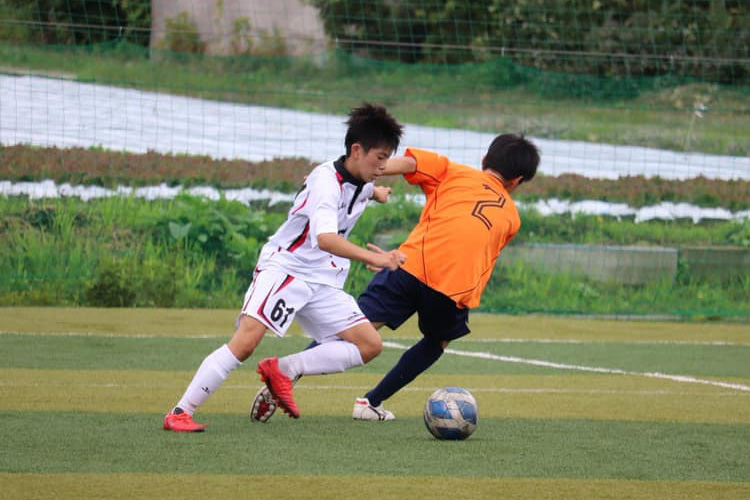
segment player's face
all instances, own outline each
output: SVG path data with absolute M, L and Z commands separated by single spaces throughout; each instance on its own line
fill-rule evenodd
M 356 143 L 352 147 L 352 154 L 351 156 L 354 161 L 355 175 L 365 182 L 371 182 L 376 180 L 383 172 L 386 165 L 386 161 L 392 156 L 392 151 L 390 148 L 381 146 L 372 148 L 367 152 L 362 148 L 360 144 Z

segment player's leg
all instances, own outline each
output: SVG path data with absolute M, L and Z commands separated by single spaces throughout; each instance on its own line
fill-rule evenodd
M 323 340 L 318 346 L 279 359 L 279 368 L 284 374 L 293 379 L 300 376 L 340 373 L 354 367 L 361 366 L 375 357 L 382 351 L 382 342 L 377 332 L 371 324 L 366 321 L 339 333 L 338 338 L 330 337 Z
M 314 296 L 298 313 L 297 320 L 305 332 L 320 344 L 309 349 L 279 359 L 280 369 L 292 379 L 298 376 L 332 373 L 339 373 L 355 366 L 360 366 L 377 356 L 382 351 L 382 339 L 361 311 L 352 297 L 340 289 L 316 284 Z
M 242 314 L 239 321 L 237 329 L 228 343 L 221 346 L 206 357 L 201 364 L 180 400 L 170 413 L 165 418 L 163 426 L 165 430 L 171 430 L 177 432 L 200 432 L 204 430 L 203 426 L 194 422 L 191 415 L 219 388 L 229 375 L 233 371 L 246 359 L 250 356 L 264 335 L 266 327 L 254 318 Z
M 430 308 L 428 313 L 420 313 L 420 328 L 425 336 L 403 354 L 397 363 L 372 390 L 365 395 L 371 405 L 377 406 L 414 380 L 419 375 L 432 366 L 442 355 L 450 340 L 464 335 L 469 332 L 464 321 L 453 322 L 453 329 L 448 330 L 450 318 L 446 318 L 443 322 L 432 322 L 429 330 L 425 329 L 421 315 L 426 314 L 433 314 L 436 309 Z
M 284 336 L 299 310 L 304 309 L 306 305 L 313 295 L 313 288 L 306 282 L 283 273 L 275 273 L 274 284 L 263 292 L 250 299 L 245 309 L 250 314 L 263 323 L 278 336 Z M 259 362 L 257 370 L 266 386 L 275 404 L 281 407 L 283 411 L 293 418 L 299 418 L 299 411 L 293 397 L 293 380 L 279 370 L 277 358 L 269 358 Z
M 303 351 L 280 358 L 269 358 L 259 362 L 259 372 L 269 374 L 279 380 L 280 387 L 276 390 L 277 399 L 283 397 L 287 398 L 282 408 L 295 418 L 300 416 L 293 398 L 292 391 L 293 384 L 303 376 L 338 373 L 363 364 L 377 356 L 382 349 L 382 342 L 379 335 L 372 325 L 362 316 L 363 322 L 339 333 L 337 337 L 328 336 L 312 343 Z M 276 409 L 270 407 L 268 400 L 268 393 L 274 393 L 273 387 L 268 386 L 269 391 L 258 390 L 251 411 L 251 419 L 263 422 L 267 421 Z M 301 312 L 297 320 L 303 324 Z M 283 391 L 283 396 L 277 392 Z
M 417 310 L 417 303 L 410 288 L 415 279 L 402 270 L 392 271 L 384 270 L 374 276 L 367 288 L 358 299 L 358 304 L 363 312 L 377 329 L 386 324 L 390 329 L 395 330 Z M 355 399 L 351 417 L 360 420 L 386 421 L 395 419 L 393 413 L 383 408 L 382 400 L 373 403 L 366 395 Z
M 369 403 L 369 407 L 382 408 L 383 402 L 411 382 L 439 359 L 450 340 L 457 338 L 470 332 L 467 325 L 468 312 L 462 309 L 458 309 L 453 301 L 444 295 L 428 287 L 404 271 L 397 271 L 390 274 L 384 285 L 373 290 L 369 288 L 360 299 L 359 303 L 365 313 L 373 317 L 385 314 L 377 309 L 379 303 L 395 303 L 401 300 L 415 305 L 419 315 L 419 325 L 424 337 L 402 355 L 397 363 L 371 391 L 355 402 L 353 417 L 357 418 L 357 408 L 363 408 L 362 398 Z M 363 412 L 361 420 L 376 420 L 371 413 Z
M 285 379 L 290 381 L 301 375 L 312 375 L 338 373 L 363 364 L 378 355 L 382 349 L 382 340 L 377 332 L 360 310 L 353 298 L 341 290 L 328 286 L 310 284 L 315 291 L 309 302 L 299 310 L 296 318 L 303 330 L 320 344 L 311 348 L 279 359 L 271 358 L 262 361 L 259 365 L 275 366 Z M 291 383 L 289 393 L 291 397 Z
M 277 408 L 277 406 L 267 386 L 264 384 L 257 391 L 251 403 L 249 414 L 251 421 L 265 423 L 273 416 Z M 309 349 L 319 345 L 317 341 L 313 340 L 305 349 Z M 294 385 L 301 377 L 301 375 L 292 380 Z
M 192 415 L 222 384 L 232 371 L 251 355 L 262 339 L 267 328 L 271 328 L 277 335 L 283 336 L 293 317 L 295 300 L 287 298 L 287 302 L 294 305 L 281 308 L 281 314 L 277 314 L 281 304 L 287 304 L 279 298 L 280 291 L 288 288 L 293 279 L 284 273 L 264 271 L 257 272 L 245 295 L 236 330 L 229 342 L 214 351 L 204 359 L 182 397 L 174 408 L 165 418 L 163 428 L 179 432 L 199 432 L 204 430 L 202 426 L 193 422 Z M 275 322 L 269 321 L 268 317 L 275 318 Z
M 396 364 L 375 387 L 364 396 L 370 404 L 377 407 L 402 388 L 410 383 L 420 374 L 426 370 L 442 356 L 444 349 L 444 343 L 428 337 L 424 337 L 404 353 Z

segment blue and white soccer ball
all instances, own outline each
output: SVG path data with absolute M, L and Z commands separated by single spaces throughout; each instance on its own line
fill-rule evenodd
M 478 405 L 473 395 L 465 389 L 456 387 L 445 387 L 434 392 L 427 400 L 424 410 L 424 422 L 431 434 L 438 439 L 453 440 L 462 440 L 467 438 L 475 431 L 478 420 Z

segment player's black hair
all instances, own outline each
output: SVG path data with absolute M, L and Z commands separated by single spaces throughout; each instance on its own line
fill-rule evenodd
M 364 103 L 359 107 L 352 109 L 346 122 L 348 128 L 345 138 L 346 154 L 347 158 L 351 152 L 351 146 L 355 143 L 360 143 L 366 152 L 375 147 L 385 146 L 390 148 L 394 153 L 397 149 L 403 132 L 403 126 L 390 115 L 385 107 L 368 103 Z
M 501 174 L 504 179 L 511 180 L 520 176 L 523 183 L 529 181 L 535 176 L 540 160 L 539 152 L 536 146 L 522 135 L 510 134 L 503 134 L 496 137 L 489 147 L 482 165 L 483 169 L 491 169 Z

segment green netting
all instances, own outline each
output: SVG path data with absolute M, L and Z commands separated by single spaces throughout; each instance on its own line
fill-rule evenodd
M 316 6 L 330 44 L 352 53 L 366 54 L 377 59 L 458 64 L 507 56 L 526 66 L 549 70 L 612 76 L 652 76 L 676 73 L 718 83 L 747 83 L 750 76 L 750 8 L 743 0 L 587 0 L 449 1 L 421 0 L 394 2 L 386 0 L 311 1 L 286 2 L 288 10 Z M 147 47 L 151 43 L 152 13 L 167 9 L 174 15 L 161 16 L 166 31 L 158 42 L 164 47 L 200 53 L 223 39 L 234 52 L 242 52 L 250 34 L 265 30 L 255 26 L 255 16 L 267 15 L 263 2 L 247 2 L 250 6 L 240 10 L 235 2 L 213 2 L 141 0 L 1 0 L 0 7 L 0 39 L 48 44 L 52 43 L 76 45 L 121 39 Z M 223 30 L 216 26 L 200 33 L 198 17 L 208 12 L 218 19 L 231 18 Z M 265 28 L 266 43 L 276 35 Z
M 278 2 L 97 0 L 0 1 L 0 64 L 2 73 L 105 85 L 220 101 L 340 115 L 365 99 L 385 103 L 402 122 L 457 130 L 456 134 L 519 131 L 547 141 L 574 141 L 581 146 L 580 161 L 591 160 L 600 144 L 657 148 L 661 151 L 729 155 L 726 163 L 746 161 L 750 147 L 750 3 L 726 0 L 641 0 L 391 1 L 387 0 Z M 241 208 L 184 201 L 151 205 L 144 200 L 87 204 L 16 200 L 1 205 L 0 242 L 4 243 L 0 304 L 96 304 L 97 290 L 121 291 L 124 305 L 231 306 L 242 290 L 260 241 L 277 222 L 278 210 L 259 204 L 247 220 Z M 750 256 L 747 218 L 636 222 L 632 216 L 545 216 L 527 209 L 524 228 L 491 283 L 482 306 L 489 311 L 661 315 L 750 318 Z M 200 156 L 123 155 L 97 143 L 61 152 L 42 144 L 12 147 L 18 130 L 41 127 L 39 117 L 26 113 L 0 130 L 0 159 L 10 162 L 1 181 L 74 180 L 106 186 L 167 182 L 237 188 L 237 179 L 220 175 L 228 169 L 242 169 L 255 185 L 291 191 L 310 160 L 265 162 L 261 168 Z M 747 180 L 666 181 L 674 166 L 657 156 L 643 177 L 611 180 L 609 184 L 573 175 L 542 178 L 518 197 L 527 203 L 553 198 L 569 201 L 591 200 L 647 206 L 669 201 L 737 213 L 748 210 Z M 374 238 L 396 245 L 413 223 L 417 208 L 399 206 L 400 214 L 380 213 L 357 234 L 359 244 Z M 6 111 L 30 93 L 5 79 L 2 108 Z M 119 130 L 124 119 L 114 112 L 94 125 L 101 130 Z M 256 135 L 265 150 L 285 157 L 283 141 Z M 356 266 L 347 287 L 356 294 L 370 275 Z M 622 149 L 616 161 L 634 165 L 642 160 L 631 149 Z M 568 143 L 554 143 L 542 156 L 565 152 Z M 211 124 L 190 131 L 197 139 L 210 135 Z M 284 4 L 283 23 L 267 22 Z M 300 22 L 296 14 L 312 10 L 317 15 Z M 284 128 L 270 116 L 264 128 Z M 624 265 L 605 274 L 611 260 Z M 47 102 L 48 96 L 34 93 L 35 102 Z M 144 115 L 153 103 L 143 97 Z M 633 258 L 641 246 L 652 251 Z M 278 171 L 297 173 L 279 179 Z M 170 283 L 170 268 L 179 273 Z M 91 102 L 77 103 L 84 112 Z

